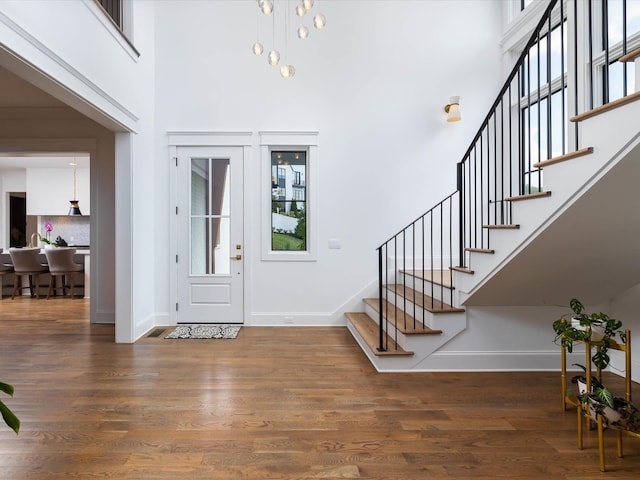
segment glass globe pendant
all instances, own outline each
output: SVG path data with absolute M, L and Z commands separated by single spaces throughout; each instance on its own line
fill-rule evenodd
M 305 26 L 300 26 L 297 31 L 297 34 L 299 38 L 303 40 L 309 37 L 309 31 L 307 27 Z
M 263 52 L 264 51 L 263 46 L 260 42 L 255 42 L 253 45 L 252 49 L 253 53 L 257 56 L 260 56 Z
M 313 19 L 314 23 L 314 27 L 319 30 L 325 27 L 326 25 L 326 18 L 323 14 L 319 13 L 315 15 Z
M 280 59 L 280 55 L 278 51 L 276 50 L 271 50 L 268 55 L 268 63 L 272 66 L 276 66 L 278 63 Z
M 303 5 L 306 10 L 310 10 L 313 6 L 314 4 L 314 0 L 303 0 Z
M 290 78 L 294 76 L 295 72 L 295 68 L 291 65 L 288 64 L 286 65 L 281 66 L 280 71 L 282 77 L 285 78 Z
M 296 15 L 299 17 L 301 17 L 305 15 L 307 11 L 303 4 L 300 4 L 296 6 Z
M 274 6 L 272 0 L 262 0 L 259 4 L 262 12 L 263 14 L 268 15 L 272 13 L 273 11 Z

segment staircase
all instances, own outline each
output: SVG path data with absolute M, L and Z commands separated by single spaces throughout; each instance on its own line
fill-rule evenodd
M 576 76 L 564 86 L 580 99 L 585 88 L 592 94 L 583 106 L 563 100 L 562 113 L 574 111 L 569 126 L 563 128 L 562 153 L 553 156 L 552 133 L 547 133 L 546 157 L 536 159 L 530 146 L 536 140 L 529 129 L 513 128 L 511 115 L 506 123 L 504 112 L 514 106 L 513 85 L 521 85 L 525 61 L 552 24 L 550 18 L 574 18 L 565 12 L 563 3 L 552 0 L 458 168 L 458 190 L 379 247 L 379 297 L 363 299 L 363 311 L 346 313 L 348 329 L 378 371 L 418 371 L 431 369 L 439 361 L 430 357 L 467 328 L 468 310 L 478 306 L 532 305 L 563 305 L 574 295 L 600 302 L 640 282 L 640 271 L 627 260 L 639 256 L 640 222 L 627 222 L 623 218 L 630 205 L 640 205 L 640 130 L 635 119 L 640 118 L 640 93 L 631 93 L 611 102 L 604 93 L 599 107 L 591 108 L 597 68 L 592 73 L 590 85 L 582 86 Z M 627 53 L 626 39 L 622 46 L 614 45 L 622 63 L 640 58 L 640 49 Z M 527 93 L 529 105 L 519 109 L 515 124 L 531 123 L 531 93 Z M 611 235 L 616 235 L 615 252 L 607 251 Z M 599 275 L 580 275 L 587 265 Z M 567 49 L 578 43 L 577 37 L 567 39 Z M 536 95 L 544 96 L 539 77 Z
M 451 271 L 438 271 L 434 276 L 432 271 L 415 270 L 405 271 L 400 270 L 400 282 L 385 285 L 383 290 L 382 317 L 393 326 L 394 337 L 384 338 L 385 349 L 380 349 L 379 326 L 377 320 L 381 314 L 379 298 L 367 298 L 363 299 L 364 311 L 346 313 L 349 330 L 372 362 L 381 371 L 406 371 L 416 369 L 421 361 L 429 356 L 466 328 L 466 317 L 464 309 L 454 307 L 427 294 L 433 286 L 443 287 L 434 290 L 453 291 Z

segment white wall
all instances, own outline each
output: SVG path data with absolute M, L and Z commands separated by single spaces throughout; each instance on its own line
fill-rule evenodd
M 73 185 L 73 170 L 71 166 L 67 168 L 30 168 L 26 170 L 27 215 L 68 215 L 70 200 L 78 200 L 83 215 L 90 215 L 90 171 L 86 168 L 78 168 L 76 172 L 76 198 L 70 198 L 74 196 Z
M 298 323 L 332 323 L 344 321 L 336 314 L 344 303 L 357 296 L 376 277 L 376 246 L 455 189 L 455 163 L 459 161 L 489 107 L 502 81 L 499 44 L 501 9 L 498 1 L 419 2 L 335 1 L 318 2 L 328 19 L 325 31 L 313 31 L 307 44 L 289 43 L 289 56 L 297 71 L 294 79 L 284 80 L 265 60 L 250 53 L 256 34 L 256 1 L 168 1 L 156 3 L 156 121 L 158 165 L 168 156 L 165 135 L 167 131 L 254 131 L 319 131 L 318 200 L 318 262 L 260 262 L 260 181 L 260 168 L 257 142 L 250 163 L 245 210 L 247 215 L 245 281 L 249 296 L 245 320 L 251 324 L 279 324 L 292 313 Z M 461 95 L 462 123 L 446 124 L 443 108 L 451 95 Z M 161 189 L 170 184 L 168 162 L 157 178 Z M 157 244 L 158 262 L 171 256 L 162 243 Z M 342 249 L 328 249 L 329 238 L 341 239 Z M 269 48 L 270 31 L 265 23 L 263 43 Z M 158 194 L 158 204 L 170 211 L 167 199 Z M 291 279 L 284 290 L 273 278 Z M 168 288 L 159 280 L 159 291 Z M 452 29 L 465 35 L 451 35 Z
M 139 117 L 144 96 L 143 89 L 134 88 L 138 70 L 138 53 L 133 50 L 93 0 L 62 1 L 58 0 L 5 0 L 0 6 L 0 56 L 7 67 L 98 122 L 111 128 L 126 127 L 133 129 Z M 31 70 L 29 64 L 37 66 L 39 71 Z M 5 50 L 12 53 L 5 56 Z M 86 103 L 87 98 L 92 105 Z

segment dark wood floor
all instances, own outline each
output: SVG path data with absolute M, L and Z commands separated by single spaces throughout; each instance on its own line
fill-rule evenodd
M 584 451 L 576 449 L 575 412 L 560 412 L 559 373 L 476 373 L 376 374 L 345 328 L 243 328 L 236 340 L 168 340 L 148 337 L 133 345 L 114 345 L 114 326 L 88 324 L 88 301 L 62 299 L 38 300 L 4 298 L 0 303 L 0 380 L 15 384 L 15 397 L 5 399 L 23 421 L 19 436 L 3 426 L 0 430 L 0 478 L 5 479 L 315 479 L 320 478 L 403 479 L 565 479 L 638 478 L 640 474 L 640 440 L 625 438 L 626 458 L 616 459 L 613 435 L 608 432 L 607 464 L 611 472 L 599 473 L 595 431 L 587 432 Z

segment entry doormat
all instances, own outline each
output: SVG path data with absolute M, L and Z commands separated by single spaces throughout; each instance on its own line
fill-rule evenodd
M 178 326 L 170 333 L 163 338 L 168 339 L 232 339 L 236 338 L 240 330 L 241 326 L 233 325 L 221 325 L 199 324 L 192 324 L 190 325 L 182 325 Z

